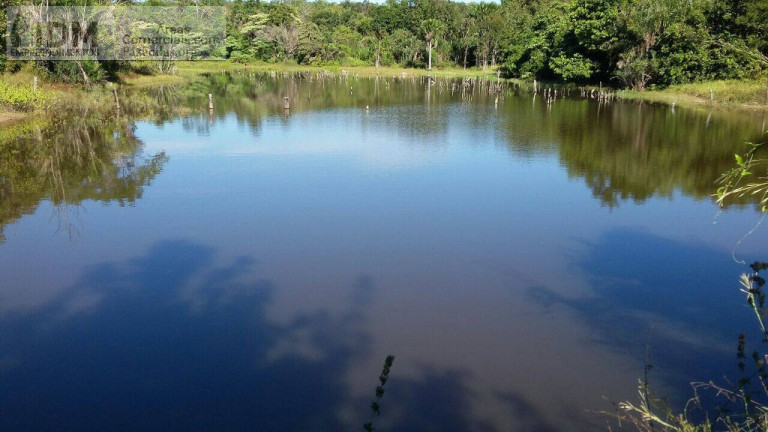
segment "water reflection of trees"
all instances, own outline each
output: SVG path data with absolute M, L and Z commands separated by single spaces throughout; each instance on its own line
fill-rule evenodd
M 404 136 L 417 137 L 425 146 L 445 141 L 452 125 L 462 125 L 491 133 L 495 128 L 514 155 L 557 154 L 571 177 L 584 178 L 596 198 L 608 206 L 615 206 L 626 200 L 641 202 L 653 196 L 670 197 L 677 191 L 699 199 L 709 198 L 715 191 L 715 179 L 733 164 L 733 154 L 743 152 L 745 140 L 757 140 L 762 113 L 678 109 L 675 113 L 667 107 L 621 101 L 609 104 L 598 104 L 591 100 L 561 99 L 550 105 L 510 85 L 502 88 L 500 94 L 487 82 L 439 79 L 431 82 L 427 77 L 389 77 L 359 78 L 351 76 L 314 74 L 215 74 L 186 87 L 184 102 L 191 111 L 199 110 L 200 116 L 184 118 L 185 129 L 207 133 L 210 124 L 227 116 L 235 116 L 239 124 L 246 125 L 257 135 L 265 118 L 283 116 L 283 96 L 290 97 L 291 115 L 308 111 L 351 108 L 372 110 L 389 106 L 414 106 L 413 110 L 406 109 L 390 110 L 376 118 L 376 126 Z M 213 93 L 216 107 L 210 117 L 207 112 L 207 93 Z M 448 109 L 449 104 L 470 104 L 471 110 Z
M 240 124 L 247 125 L 254 134 L 258 134 L 264 118 L 298 114 L 304 112 L 332 109 L 374 109 L 387 106 L 404 105 L 420 106 L 433 104 L 439 106 L 461 97 L 460 81 L 446 80 L 430 83 L 426 77 L 387 77 L 359 78 L 351 76 L 303 73 L 289 74 L 235 74 L 223 73 L 209 75 L 206 82 L 199 81 L 194 87 L 186 87 L 182 90 L 190 96 L 185 98 L 186 103 L 201 115 L 184 119 L 185 129 L 195 131 L 207 131 L 207 124 L 213 123 L 227 116 L 234 116 Z M 409 122 L 393 121 L 387 125 L 394 131 L 423 135 L 444 132 L 449 120 L 443 115 L 426 110 L 412 115 Z M 207 96 L 210 92 L 214 96 L 215 108 L 210 116 L 207 110 Z M 285 112 L 283 102 L 283 97 L 289 97 L 290 110 Z M 480 92 L 479 84 L 476 90 Z M 413 123 L 418 118 L 418 124 Z
M 25 214 L 31 214 L 42 200 L 50 200 L 66 229 L 68 210 L 86 200 L 113 201 L 125 206 L 140 198 L 144 188 L 161 170 L 167 156 L 143 154 L 141 143 L 133 136 L 132 122 L 140 117 L 161 124 L 180 118 L 185 129 L 198 134 L 210 134 L 210 125 L 229 115 L 258 135 L 265 119 L 284 117 L 283 96 L 290 97 L 290 115 L 328 109 L 372 109 L 366 127 L 412 138 L 422 145 L 445 144 L 453 126 L 499 134 L 514 155 L 556 154 L 571 177 L 582 178 L 601 202 L 612 207 L 626 200 L 641 202 L 653 196 L 671 197 L 676 192 L 702 199 L 713 195 L 715 179 L 733 164 L 733 154 L 742 152 L 744 140 L 757 138 L 759 114 L 720 112 L 711 113 L 678 109 L 675 114 L 665 107 L 627 103 L 600 105 L 584 100 L 559 100 L 550 106 L 525 94 L 515 98 L 515 87 L 503 88 L 496 105 L 497 93 L 488 83 L 438 79 L 432 83 L 427 77 L 392 77 L 358 78 L 351 76 L 315 74 L 241 74 L 214 74 L 174 86 L 161 86 L 120 93 L 121 112 L 116 112 L 109 91 L 96 103 L 77 103 L 50 119 L 18 124 L 0 131 L 0 229 Z M 215 109 L 210 113 L 207 106 L 207 93 L 214 94 Z M 398 105 L 400 109 L 384 111 L 380 108 Z
M 678 110 L 673 114 L 668 108 L 630 103 L 616 103 L 602 106 L 586 101 L 560 101 L 549 110 L 543 105 L 532 108 L 530 100 L 513 100 L 507 108 L 506 131 L 509 144 L 513 151 L 558 151 L 559 158 L 571 177 L 584 178 L 596 198 L 613 207 L 626 200 L 641 202 L 654 196 L 671 197 L 675 191 L 700 199 L 710 198 L 716 189 L 715 180 L 733 165 L 733 154 L 743 152 L 745 140 L 756 139 L 758 132 L 756 114 L 727 112 L 709 113 L 693 110 Z
M 3 227 L 27 214 L 33 213 L 41 201 L 50 201 L 61 228 L 72 234 L 76 231 L 69 218 L 70 211 L 86 201 L 116 202 L 120 205 L 130 205 L 140 198 L 144 188 L 161 170 L 167 158 L 165 154 L 145 155 L 142 151 L 142 144 L 133 134 L 131 117 L 141 105 L 150 105 L 147 100 L 126 99 L 121 117 L 112 105 L 79 104 L 63 107 L 60 112 L 47 119 L 40 119 L 6 128 L 0 136 L 0 241 L 4 240 Z

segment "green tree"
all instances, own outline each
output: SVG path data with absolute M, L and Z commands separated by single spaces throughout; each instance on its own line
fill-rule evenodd
M 417 37 L 409 31 L 404 29 L 397 29 L 391 34 L 390 38 L 394 60 L 399 64 L 405 66 L 415 66 L 420 51 L 418 47 L 419 43 Z
M 317 24 L 310 22 L 306 22 L 301 25 L 299 32 L 299 37 L 297 51 L 297 61 L 300 63 L 308 64 L 320 61 L 324 42 L 323 36 Z
M 421 22 L 420 28 L 424 39 L 427 45 L 428 57 L 427 70 L 432 70 L 432 58 L 433 44 L 436 44 L 439 36 L 444 28 L 441 22 L 435 19 L 430 18 Z
M 575 46 L 565 48 L 575 54 L 569 57 L 573 62 L 591 66 L 589 73 L 585 67 L 580 77 L 589 78 L 596 72 L 602 80 L 608 80 L 623 47 L 622 43 L 627 37 L 624 22 L 621 18 L 620 10 L 625 4 L 625 0 L 575 0 L 571 3 L 568 13 L 569 24 L 572 32 L 572 37 L 576 42 Z M 569 79 L 566 75 L 560 74 L 565 79 Z
M 248 17 L 238 31 L 246 38 L 248 50 L 251 55 L 259 55 L 265 52 L 268 48 L 268 44 L 262 37 L 262 33 L 267 26 L 269 21 L 269 17 L 266 13 L 260 12 L 248 16 Z

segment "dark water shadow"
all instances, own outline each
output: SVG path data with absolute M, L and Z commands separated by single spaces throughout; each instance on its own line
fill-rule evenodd
M 76 283 L 40 309 L 4 313 L 0 318 L 0 431 L 326 431 L 361 430 L 372 398 L 352 396 L 348 374 L 352 362 L 369 360 L 373 340 L 368 332 L 368 309 L 375 296 L 375 282 L 365 275 L 351 283 L 347 307 L 336 313 L 320 309 L 298 315 L 280 324 L 266 318 L 277 288 L 271 281 L 254 277 L 255 261 L 245 256 L 221 266 L 213 248 L 185 241 L 163 241 L 152 246 L 144 255 L 123 262 L 101 264 L 87 269 Z M 428 367 L 416 378 L 399 378 L 396 363 L 384 404 L 393 431 L 444 431 L 495 430 L 473 415 L 471 405 L 473 394 L 465 383 L 470 374 Z M 359 423 L 341 415 L 351 408 Z M 371 397 L 376 384 L 376 375 L 370 375 Z M 530 418 L 532 411 L 523 407 L 519 415 Z
M 638 377 L 641 377 L 646 350 L 650 353 L 650 363 L 655 366 L 654 373 L 689 397 L 691 381 L 706 381 L 736 374 L 735 349 L 738 335 L 757 326 L 739 291 L 738 276 L 747 267 L 735 263 L 728 252 L 707 245 L 674 241 L 636 230 L 616 229 L 605 233 L 595 241 L 588 243 L 585 254 L 573 258 L 573 264 L 594 291 L 592 296 L 573 298 L 543 287 L 530 288 L 530 295 L 554 314 L 560 307 L 574 314 L 592 329 L 593 343 L 608 346 L 637 360 Z
M 551 423 L 551 414 L 534 404 L 522 394 L 515 391 L 496 392 L 490 395 L 502 407 L 499 419 L 481 418 L 475 413 L 477 392 L 470 384 L 473 378 L 470 372 L 459 369 L 441 369 L 425 366 L 420 368 L 419 378 L 397 378 L 390 381 L 382 405 L 382 417 L 372 417 L 377 430 L 408 432 L 476 431 L 489 432 L 512 430 L 518 432 L 551 432 L 562 430 Z M 582 427 L 575 426 L 570 430 L 587 430 L 591 427 L 580 420 L 569 418 L 571 425 L 581 424 Z
M 493 427 L 471 416 L 472 391 L 466 386 L 467 374 L 456 370 L 436 370 L 432 368 L 425 368 L 418 380 L 396 379 L 389 384 L 391 387 L 385 402 L 386 409 L 393 413 L 382 429 L 407 432 L 428 431 L 469 431 L 476 430 L 493 431 Z
M 213 249 L 183 241 L 157 243 L 143 256 L 121 264 L 105 264 L 88 269 L 79 282 L 46 307 L 31 313 L 15 313 L 0 318 L 0 345 L 2 349 L 0 375 L 0 430 L 55 430 L 59 431 L 116 430 L 305 430 L 342 430 L 336 411 L 348 398 L 342 375 L 351 361 L 366 355 L 371 344 L 360 328 L 366 293 L 354 293 L 350 313 L 335 316 L 323 311 L 301 315 L 286 325 L 273 324 L 264 317 L 275 288 L 269 280 L 244 281 L 254 262 L 244 257 L 225 267 L 215 267 Z M 303 355 L 288 349 L 274 358 L 279 342 L 297 339 L 311 351 Z M 353 290 L 372 290 L 370 282 L 356 284 Z
M 503 400 L 505 404 L 519 421 L 518 430 L 529 432 L 553 432 L 559 429 L 551 424 L 547 418 L 547 414 L 537 407 L 532 404 L 522 395 L 518 393 L 504 393 L 497 396 Z

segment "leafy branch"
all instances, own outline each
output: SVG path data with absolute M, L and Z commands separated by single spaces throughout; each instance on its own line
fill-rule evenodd
M 759 204 L 763 213 L 768 209 L 768 159 L 759 159 L 755 157 L 756 152 L 767 143 L 765 141 L 760 143 L 748 143 L 749 147 L 748 151 L 743 155 L 735 155 L 736 166 L 728 170 L 718 178 L 717 183 L 721 185 L 717 190 L 715 195 L 717 204 L 722 207 L 728 199 L 735 197 L 754 196 L 759 197 Z M 765 174 L 761 176 L 755 176 L 754 172 L 761 171 Z

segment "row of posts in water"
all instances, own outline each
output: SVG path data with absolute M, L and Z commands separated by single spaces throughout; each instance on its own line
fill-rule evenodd
M 495 95 L 494 106 L 498 106 L 499 101 L 504 99 L 506 93 L 513 92 L 516 96 L 526 87 L 522 83 L 515 81 L 492 80 L 487 78 L 475 77 L 467 77 L 460 80 L 452 79 L 438 80 L 432 76 L 421 76 L 409 75 L 404 72 L 400 75 L 392 74 L 392 80 L 402 82 L 406 81 L 426 83 L 428 94 L 434 85 L 439 93 L 450 90 L 452 96 L 458 91 L 463 101 L 470 101 L 475 93 Z M 530 88 L 534 101 L 537 95 L 541 94 L 548 106 L 559 99 L 571 97 L 572 91 L 579 91 L 579 98 L 596 100 L 600 103 L 608 103 L 624 98 L 624 90 L 619 91 L 603 87 L 601 82 L 598 87 L 572 87 L 568 86 L 544 87 L 535 79 Z M 274 71 L 267 72 L 271 78 L 275 78 L 279 75 L 286 78 L 290 77 L 325 83 L 329 81 L 349 81 L 350 76 L 355 80 L 360 78 L 360 74 L 351 74 L 346 70 L 342 70 L 340 74 L 325 71 L 320 73 L 304 72 L 284 72 L 279 74 Z M 116 88 L 110 83 L 116 108 L 120 112 L 120 102 Z M 283 110 L 290 111 L 290 99 L 286 95 L 283 99 Z M 258 78 L 259 74 L 240 70 L 237 75 L 244 75 L 253 78 Z M 214 103 L 212 94 L 208 94 L 208 109 L 213 111 Z M 33 89 L 36 93 L 39 87 L 38 77 L 33 76 Z M 710 104 L 715 102 L 714 89 L 709 88 Z M 389 90 L 390 81 L 385 78 L 385 86 Z M 381 78 L 381 74 L 375 76 L 377 83 Z M 768 102 L 768 86 L 766 92 L 766 102 Z M 670 106 L 674 111 L 676 101 Z M 230 72 L 221 72 L 222 75 Z
M 454 79 L 438 80 L 431 76 L 411 76 L 410 81 L 426 84 L 428 97 L 434 87 L 436 92 L 441 94 L 445 91 L 450 91 L 451 95 L 459 93 L 463 101 L 471 101 L 476 93 L 494 96 L 494 106 L 498 106 L 499 101 L 505 99 L 505 94 L 512 92 L 517 96 L 525 86 L 519 82 L 494 80 L 479 78 L 464 78 L 459 81 Z M 547 104 L 551 104 L 559 98 L 570 97 L 572 88 L 566 87 L 546 87 L 542 89 L 540 84 L 534 79 L 532 89 L 534 101 L 538 93 L 542 94 Z M 621 97 L 615 90 L 605 91 L 601 85 L 599 89 L 583 87 L 577 87 L 581 98 L 595 99 L 602 103 L 613 101 Z M 336 81 L 348 80 L 349 76 L 345 74 L 339 75 L 317 74 L 314 78 L 321 82 L 330 79 Z M 313 74 L 297 73 L 292 75 L 312 82 Z M 290 111 L 290 98 L 286 95 L 283 99 L 283 110 Z M 214 108 L 213 94 L 208 94 L 208 107 L 210 111 Z M 404 73 L 402 78 L 395 75 L 392 80 L 408 81 Z M 281 74 L 286 77 L 292 77 L 288 72 Z M 278 75 L 274 72 L 270 72 L 272 78 Z M 389 89 L 389 80 L 385 85 Z M 376 81 L 381 77 L 375 76 Z M 349 91 L 352 93 L 352 86 Z M 250 75 L 255 78 L 255 74 Z
M 496 93 L 493 105 L 498 106 L 499 100 L 504 98 L 504 90 L 514 89 L 516 96 L 524 85 L 519 82 L 513 81 L 501 81 L 497 72 L 497 81 L 482 77 L 471 78 L 463 78 L 458 84 L 456 79 L 448 78 L 444 80 L 438 80 L 434 77 L 428 75 L 417 76 L 403 71 L 401 75 L 393 74 L 391 79 L 396 80 L 427 83 L 428 93 L 433 85 L 437 86 L 440 94 L 446 88 L 450 88 L 452 96 L 456 91 L 460 91 L 463 100 L 470 100 L 476 89 L 486 90 L 488 94 Z M 540 93 L 549 106 L 558 99 L 571 97 L 572 92 L 578 90 L 580 98 L 596 100 L 601 103 L 608 103 L 624 98 L 625 91 L 607 88 L 600 82 L 598 87 L 582 87 L 560 86 L 542 87 L 538 80 L 533 80 L 532 87 L 533 99 Z M 315 80 L 323 82 L 330 81 L 347 81 L 351 78 L 356 79 L 361 77 L 358 73 L 350 74 L 348 70 L 342 70 L 340 74 L 327 71 L 317 73 L 309 72 L 284 72 L 280 73 L 273 71 L 267 73 L 273 78 L 279 76 L 305 79 L 310 82 Z M 247 75 L 253 78 L 258 77 L 259 73 L 251 73 L 239 71 L 239 75 Z M 715 102 L 714 90 L 709 88 L 709 98 L 711 103 Z M 287 97 L 284 97 L 284 109 L 290 109 L 290 105 Z M 374 76 L 377 81 L 383 76 L 378 74 Z M 768 102 L 768 87 L 766 87 L 766 102 Z M 672 104 L 673 111 L 676 104 L 675 100 Z M 389 80 L 384 84 L 389 88 Z
M 212 94 L 208 94 L 208 106 L 209 110 L 213 110 L 214 108 L 213 96 Z M 283 98 L 283 102 L 284 110 L 289 110 L 290 108 L 290 100 L 287 96 Z

